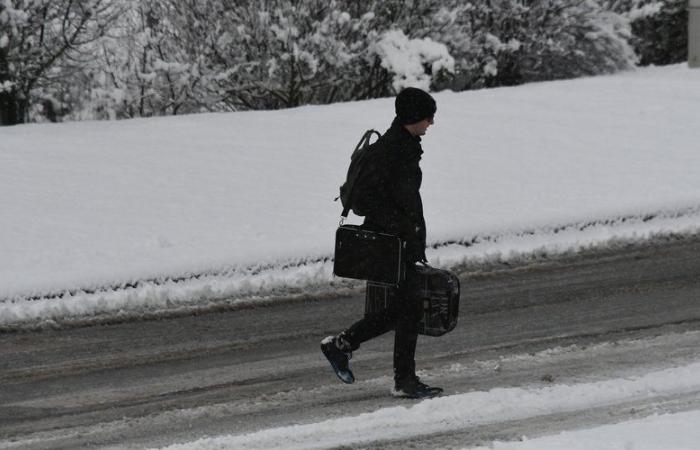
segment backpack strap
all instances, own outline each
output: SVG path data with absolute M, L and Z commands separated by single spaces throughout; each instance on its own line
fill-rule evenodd
M 370 129 L 365 132 L 353 151 L 353 156 L 362 148 L 369 145 L 372 135 L 376 134 L 378 140 L 382 135 L 377 131 L 373 129 Z M 348 215 L 350 210 L 349 205 L 343 208 L 341 215 L 341 225 Z M 352 198 L 352 190 L 349 194 L 349 198 Z M 360 169 L 361 170 L 363 166 L 361 166 Z M 338 196 L 335 200 L 338 200 Z

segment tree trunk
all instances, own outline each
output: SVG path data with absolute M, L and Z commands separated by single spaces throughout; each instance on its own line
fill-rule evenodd
M 17 91 L 14 89 L 10 91 L 5 90 L 0 87 L 0 125 L 14 125 L 20 123 L 19 110 Z M 0 86 L 2 86 L 4 82 L 9 81 L 9 73 L 8 64 L 5 51 L 0 50 Z
M 15 125 L 21 122 L 20 121 L 18 99 L 15 91 L 7 92 L 0 92 L 0 125 Z

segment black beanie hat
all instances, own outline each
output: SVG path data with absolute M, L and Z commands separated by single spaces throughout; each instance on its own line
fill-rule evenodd
M 401 91 L 397 96 L 395 100 L 395 107 L 396 115 L 401 125 L 406 125 L 416 123 L 433 116 L 436 111 L 436 103 L 432 96 L 426 92 L 418 88 L 408 87 Z

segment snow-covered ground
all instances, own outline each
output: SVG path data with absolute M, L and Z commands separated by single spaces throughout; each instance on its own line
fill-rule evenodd
M 0 326 L 90 314 L 125 314 L 176 308 L 195 308 L 224 299 L 230 302 L 331 291 L 352 284 L 333 279 L 330 259 L 341 205 L 332 201 L 345 174 L 351 151 L 365 128 L 386 129 L 393 115 L 393 99 L 368 101 L 276 111 L 197 115 L 122 121 L 29 125 L 0 129 L 0 249 Z M 700 179 L 692 168 L 700 166 L 698 115 L 700 73 L 680 65 L 592 78 L 460 93 L 438 93 L 436 123 L 424 139 L 424 195 L 431 263 L 441 266 L 492 259 L 516 258 L 534 251 L 555 253 L 627 239 L 642 239 L 658 233 L 686 233 L 700 230 Z
M 365 128 L 386 129 L 392 117 L 392 99 L 275 111 L 199 115 L 124 121 L 29 125 L 0 129 L 0 250 L 0 327 L 90 315 L 128 315 L 207 306 L 219 302 L 251 302 L 283 296 L 322 295 L 359 285 L 332 278 L 333 235 L 341 207 L 332 201 L 344 176 L 352 149 Z M 424 199 L 432 264 L 443 266 L 571 252 L 592 246 L 610 246 L 657 235 L 700 232 L 700 179 L 694 169 L 700 166 L 698 111 L 700 103 L 700 72 L 677 66 L 645 69 L 609 76 L 461 93 L 438 93 L 436 123 L 424 140 Z M 588 409 L 700 392 L 700 363 L 691 360 L 685 365 L 628 377 L 476 391 L 319 422 L 263 430 L 256 433 L 206 439 L 173 447 L 187 449 L 232 448 L 320 448 L 460 430 L 468 427 Z M 698 448 L 700 412 L 692 411 L 646 417 L 633 421 L 514 442 L 491 442 L 486 449 L 607 448 Z
M 682 363 L 676 360 L 671 367 L 659 367 L 642 373 L 639 369 L 621 372 L 604 370 L 593 377 L 551 378 L 549 382 L 513 387 L 499 387 L 486 390 L 476 390 L 419 402 L 397 400 L 397 406 L 383 407 L 358 415 L 342 414 L 342 406 L 338 407 L 339 417 L 307 423 L 262 429 L 256 432 L 234 434 L 201 439 L 169 446 L 166 450 L 269 449 L 375 448 L 403 448 L 422 448 L 422 442 L 433 448 L 441 448 L 439 438 L 451 435 L 449 448 L 460 448 L 460 437 L 468 442 L 478 442 L 500 430 L 521 430 L 514 424 L 530 424 L 531 429 L 557 430 L 568 423 L 567 431 L 541 436 L 526 431 L 513 440 L 485 442 L 468 450 L 696 450 L 700 441 L 700 411 L 681 406 L 669 413 L 667 407 L 674 400 L 697 406 L 700 393 L 700 361 L 697 356 Z M 589 345 L 556 347 L 533 353 L 518 353 L 500 357 L 496 360 L 474 361 L 465 365 L 458 363 L 420 373 L 427 378 L 443 377 L 449 373 L 461 378 L 474 379 L 475 371 L 500 371 L 502 366 L 527 373 L 526 367 L 562 367 L 573 361 L 602 365 L 621 354 L 663 351 L 696 346 L 700 332 L 690 331 Z M 607 419 L 612 423 L 585 428 L 587 419 L 596 415 L 593 411 L 599 412 L 594 422 Z M 368 384 L 379 380 L 364 380 L 359 383 Z M 382 379 L 385 387 L 391 381 Z
M 700 430 L 697 426 L 700 421 L 700 411 L 686 412 L 651 416 L 641 419 L 613 425 L 607 425 L 590 429 L 562 433 L 554 436 L 550 436 L 529 440 L 525 439 L 521 442 L 494 442 L 487 447 L 474 448 L 473 450 L 560 450 L 565 448 L 571 450 L 676 450 L 692 450 L 697 449 L 700 441 Z
M 640 399 L 652 400 L 668 396 L 700 391 L 700 363 L 694 363 L 686 366 L 652 372 L 642 376 L 568 385 L 560 384 L 542 388 L 498 388 L 485 392 L 472 392 L 423 401 L 413 406 L 399 406 L 381 409 L 356 416 L 336 418 L 316 423 L 268 429 L 249 434 L 202 439 L 195 442 L 170 446 L 169 450 L 255 449 L 318 449 L 367 444 L 382 440 L 402 439 L 460 430 L 477 426 L 589 409 Z M 647 417 L 639 420 L 516 442 L 494 442 L 477 450 L 494 449 L 498 450 L 553 449 L 655 449 L 689 450 L 698 448 L 700 411 L 687 412 Z

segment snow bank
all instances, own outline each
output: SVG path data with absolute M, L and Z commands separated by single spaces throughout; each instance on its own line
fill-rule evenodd
M 220 271 L 184 276 L 180 279 L 165 278 L 141 281 L 125 286 L 114 286 L 88 291 L 80 290 L 68 291 L 46 298 L 21 298 L 0 303 L 0 329 L 17 329 L 55 326 L 56 321 L 77 320 L 100 320 L 116 316 L 123 319 L 161 316 L 169 313 L 220 308 L 272 301 L 276 298 L 321 298 L 347 293 L 349 289 L 362 287 L 364 283 L 334 278 L 331 256 L 314 261 L 290 261 L 268 266 L 255 265 L 248 268 L 231 267 Z M 563 225 L 490 236 L 475 236 L 462 240 L 435 244 L 426 253 L 433 266 L 447 268 L 456 266 L 498 262 L 516 262 L 533 258 L 547 258 L 593 248 L 604 248 L 650 240 L 671 235 L 681 235 L 700 232 L 700 208 L 692 208 L 679 212 L 660 212 L 652 216 L 619 218 L 593 222 Z
M 470 450 L 592 450 L 693 450 L 697 449 L 700 441 L 700 429 L 697 425 L 700 421 L 700 411 L 692 411 L 674 414 L 655 415 L 639 420 L 630 421 L 618 424 L 602 426 L 591 429 L 562 433 L 558 435 L 532 439 L 524 438 L 522 442 L 493 442 L 487 447 L 475 447 Z

